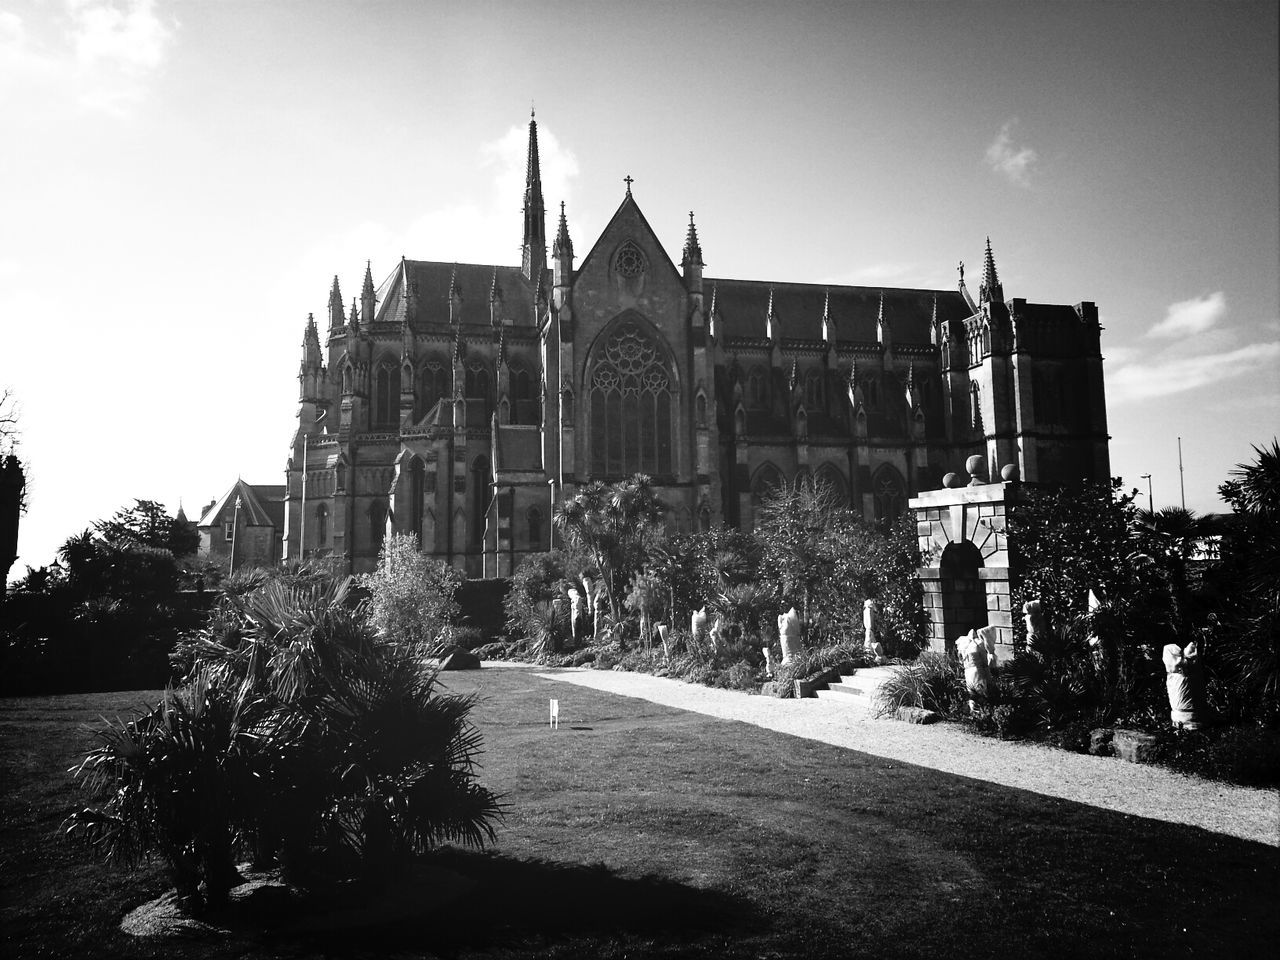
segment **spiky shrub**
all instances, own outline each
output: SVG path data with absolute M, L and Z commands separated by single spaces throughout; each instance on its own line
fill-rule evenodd
M 889 715 L 902 707 L 917 707 L 932 710 L 944 716 L 956 716 L 960 704 L 966 697 L 963 671 L 957 660 L 951 655 L 934 651 L 924 651 L 914 662 L 896 667 L 877 690 L 875 698 L 877 716 Z
M 361 611 L 348 603 L 348 582 L 287 584 L 275 579 L 232 601 L 240 623 L 216 636 L 208 632 L 190 645 L 193 663 L 187 686 L 132 721 L 112 725 L 75 773 L 95 805 L 70 816 L 67 832 L 126 865 L 157 853 L 168 862 L 177 886 L 192 907 L 217 906 L 226 898 L 236 852 L 250 853 L 261 866 L 277 861 L 291 880 L 304 886 L 355 876 L 390 878 L 413 857 L 446 840 L 479 846 L 493 838 L 492 823 L 500 813 L 498 798 L 474 781 L 480 736 L 467 720 L 473 699 L 438 693 L 434 672 L 424 670 L 414 650 L 381 638 Z M 207 891 L 202 901 L 196 891 L 202 879 Z

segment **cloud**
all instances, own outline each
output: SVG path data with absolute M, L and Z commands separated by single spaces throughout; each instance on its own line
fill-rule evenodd
M 1012 129 L 1019 122 L 1014 118 L 1004 124 L 986 151 L 986 161 L 992 169 L 1008 178 L 1012 183 L 1022 186 L 1029 186 L 1029 177 L 1032 167 L 1038 160 L 1038 155 L 1034 149 L 1025 145 L 1015 145 L 1012 136 Z
M 44 22 L 33 25 L 14 13 L 0 11 L 0 90 L 42 87 L 89 109 L 119 116 L 127 115 L 149 92 L 151 80 L 163 64 L 175 34 L 177 24 L 158 15 L 156 0 L 63 0 L 64 17 L 48 9 Z
M 1135 400 L 1143 400 L 1180 393 L 1209 384 L 1260 373 L 1272 374 L 1280 358 L 1280 341 L 1248 345 L 1231 351 L 1176 358 L 1156 358 L 1152 362 L 1127 364 L 1107 377 L 1108 400 L 1119 403 Z
M 916 263 L 896 262 L 886 262 L 871 265 L 824 278 L 818 281 L 829 285 L 878 286 L 919 289 L 947 289 L 954 285 L 954 277 L 944 270 L 932 269 Z
M 1215 325 L 1226 313 L 1225 294 L 1221 291 L 1216 291 L 1202 296 L 1174 303 L 1167 308 L 1165 318 L 1152 326 L 1145 336 L 1160 338 L 1179 338 L 1204 332 Z

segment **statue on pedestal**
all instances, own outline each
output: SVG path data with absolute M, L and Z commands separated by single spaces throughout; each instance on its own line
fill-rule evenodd
M 1167 672 L 1166 685 L 1170 706 L 1170 717 L 1173 724 L 1190 730 L 1199 729 L 1200 723 L 1195 711 L 1193 681 L 1198 679 L 1198 651 L 1194 640 L 1184 648 L 1172 643 L 1163 648 L 1163 662 Z
M 868 598 L 864 602 L 863 618 L 864 632 L 864 650 L 878 662 L 886 658 L 883 646 L 878 640 L 878 609 L 876 601 Z
M 582 594 L 574 587 L 570 586 L 567 590 L 570 603 L 570 623 L 571 635 L 576 646 L 579 637 L 580 625 L 584 602 Z

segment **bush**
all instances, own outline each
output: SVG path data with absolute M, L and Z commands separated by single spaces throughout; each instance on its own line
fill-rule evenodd
M 460 612 L 453 597 L 462 581 L 461 574 L 448 564 L 419 552 L 416 534 L 393 534 L 383 541 L 376 570 L 361 576 L 357 582 L 369 592 L 368 613 L 371 624 L 385 640 L 415 647 L 420 656 L 436 656 L 457 641 L 446 632 Z
M 1162 732 L 1156 757 L 1157 761 L 1184 773 L 1259 787 L 1280 787 L 1280 732 L 1253 727 L 1233 727 L 1189 731 L 1173 727 Z
M 893 715 L 900 707 L 917 707 L 932 710 L 947 718 L 961 715 L 962 705 L 967 703 L 968 695 L 962 666 L 952 655 L 926 650 L 913 662 L 895 668 L 876 692 L 876 716 Z
M 65 825 L 68 836 L 86 841 L 107 858 L 133 865 L 152 852 L 165 858 L 178 889 L 190 908 L 216 907 L 226 900 L 237 852 L 248 852 L 260 866 L 277 861 L 288 879 L 304 887 L 353 877 L 390 878 L 414 857 L 449 839 L 478 846 L 493 838 L 492 821 L 500 814 L 497 797 L 473 781 L 480 736 L 467 720 L 473 699 L 437 693 L 435 673 L 423 669 L 415 651 L 383 637 L 348 597 L 350 581 L 300 584 L 275 578 L 246 593 L 223 598 L 235 612 L 235 623 L 204 632 L 187 643 L 192 666 L 185 689 L 167 692 L 161 702 L 130 722 L 108 726 L 74 775 L 94 805 L 72 814 Z

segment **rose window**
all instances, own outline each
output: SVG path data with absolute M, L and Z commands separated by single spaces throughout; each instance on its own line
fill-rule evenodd
M 618 252 L 615 258 L 615 271 L 624 278 L 632 279 L 643 273 L 645 269 L 645 259 L 638 247 L 629 240 Z

